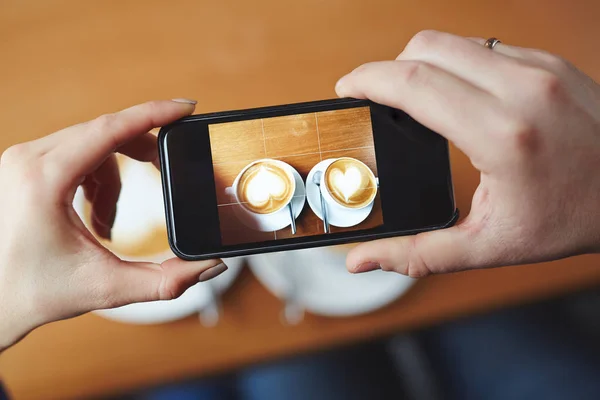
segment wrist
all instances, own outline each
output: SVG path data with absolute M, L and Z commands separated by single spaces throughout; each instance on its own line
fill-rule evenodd
M 10 317 L 1 314 L 0 319 L 0 353 L 12 346 L 18 342 L 34 329 L 25 323 L 22 317 L 20 322 Z
M 16 307 L 13 303 L 8 302 L 6 298 L 0 295 L 0 353 L 18 342 L 36 327 L 34 323 L 34 318 L 28 313 L 23 312 L 20 308 Z
M 25 334 L 19 334 L 15 326 L 9 319 L 2 316 L 0 319 L 0 353 L 13 345 L 22 338 Z

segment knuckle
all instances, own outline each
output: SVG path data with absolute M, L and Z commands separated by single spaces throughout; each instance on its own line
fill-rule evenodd
M 564 86 L 562 81 L 558 75 L 550 71 L 539 69 L 533 72 L 532 80 L 533 84 L 534 94 L 540 100 L 544 102 L 551 102 L 559 100 L 564 95 Z
M 414 61 L 404 65 L 404 78 L 405 82 L 409 85 L 423 85 L 427 84 L 427 75 L 431 72 L 431 68 L 428 64 L 418 61 Z
M 105 132 L 111 129 L 115 122 L 115 118 L 116 118 L 115 114 L 105 114 L 100 116 L 99 116 L 90 122 L 89 127 L 92 132 L 98 132 L 100 133 Z
M 22 144 L 17 144 L 10 147 L 4 151 L 0 157 L 0 164 L 10 163 L 14 163 L 19 161 L 23 159 L 28 154 L 29 146 L 25 143 L 20 143 Z
M 160 113 L 164 108 L 165 103 L 161 101 L 156 100 L 152 100 L 133 107 L 129 109 L 130 112 L 135 109 L 135 113 L 140 117 L 148 121 L 152 125 L 154 125 L 153 116 Z
M 433 30 L 422 30 L 413 36 L 409 42 L 407 46 L 419 50 L 427 49 L 437 42 L 441 36 L 440 32 Z
M 540 61 L 548 66 L 550 70 L 560 73 L 567 71 L 569 68 L 569 63 L 565 59 L 561 57 L 548 52 L 542 51 L 537 52 L 537 57 Z
M 407 44 L 402 54 L 407 55 L 413 55 L 425 53 L 441 49 L 443 50 L 449 47 L 452 48 L 455 43 L 452 36 L 445 33 L 433 30 L 423 30 L 412 37 Z
M 109 309 L 117 307 L 122 305 L 122 302 L 118 301 L 115 295 L 118 289 L 115 283 L 108 279 L 100 279 L 95 282 L 95 286 L 90 290 L 94 297 L 98 299 L 98 303 L 97 307 L 101 309 Z
M 89 283 L 86 289 L 88 295 L 92 302 L 89 306 L 93 308 L 108 309 L 121 306 L 128 302 L 123 300 L 122 293 L 122 283 L 114 272 L 119 266 L 113 255 L 101 255 L 99 256 L 91 256 L 88 260 L 88 265 L 94 269 L 94 280 L 84 280 Z
M 539 133 L 533 124 L 519 119 L 514 119 L 507 123 L 502 134 L 503 138 L 508 140 L 508 142 L 512 150 L 517 154 L 521 154 L 529 156 L 535 153 L 539 147 L 540 143 L 540 137 Z
M 416 54 L 424 52 L 429 48 L 433 40 L 435 40 L 433 31 L 425 30 L 419 32 L 412 37 L 406 45 L 404 49 L 403 54 Z
M 364 63 L 355 68 L 352 72 L 352 75 L 361 75 L 369 71 L 373 63 Z
M 418 245 L 419 235 L 415 235 L 410 241 L 408 245 L 408 254 L 406 270 L 406 275 L 412 278 L 422 278 L 427 276 L 431 274 L 431 270 L 418 250 Z
M 145 107 L 147 111 L 147 115 L 152 115 L 160 109 L 163 108 L 164 104 L 163 102 L 157 100 L 154 100 L 144 103 L 144 107 Z
M 39 163 L 30 163 L 26 165 L 21 165 L 13 169 L 13 174 L 18 190 L 24 201 L 28 201 L 28 199 L 33 199 L 37 202 L 43 196 L 47 196 L 46 186 L 42 168 L 39 165 Z
M 185 290 L 183 283 L 172 277 L 167 274 L 163 274 L 158 289 L 157 297 L 161 300 L 171 300 L 179 297 Z

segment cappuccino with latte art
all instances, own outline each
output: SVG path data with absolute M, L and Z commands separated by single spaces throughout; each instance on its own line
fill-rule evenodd
M 265 160 L 254 163 L 245 169 L 240 178 L 237 189 L 237 196 L 240 203 L 250 211 L 260 214 L 267 214 L 275 212 L 287 205 L 293 196 L 295 189 L 295 180 L 283 163 L 276 160 Z
M 346 157 L 342 157 L 331 163 L 325 172 L 324 180 L 326 189 L 334 200 L 341 206 L 349 208 L 358 209 L 369 205 L 375 197 L 377 192 L 377 186 L 374 174 L 369 167 L 357 159 Z

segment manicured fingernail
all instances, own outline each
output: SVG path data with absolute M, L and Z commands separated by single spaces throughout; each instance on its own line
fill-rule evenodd
M 223 263 L 221 263 L 209 269 L 204 271 L 200 274 L 198 279 L 200 281 L 198 282 L 202 282 L 212 279 L 216 277 L 228 269 L 228 267 Z
M 361 273 L 370 271 L 378 269 L 381 269 L 381 265 L 379 263 L 375 262 L 364 262 L 366 263 L 362 263 L 355 268 L 354 273 Z
M 195 100 L 183 98 L 176 98 L 171 100 L 178 103 L 181 103 L 195 105 L 197 104 L 197 101 Z

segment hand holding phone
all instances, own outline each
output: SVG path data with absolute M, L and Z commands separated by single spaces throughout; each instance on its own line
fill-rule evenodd
M 465 38 L 443 32 L 425 31 L 415 36 L 396 60 L 370 63 L 360 67 L 340 80 L 336 87 L 337 95 L 371 99 L 404 110 L 421 123 L 445 136 L 470 158 L 472 165 L 480 171 L 480 182 L 473 196 L 470 213 L 461 223 L 451 228 L 409 237 L 393 238 L 361 244 L 348 254 L 347 267 L 352 272 L 364 272 L 377 268 L 392 270 L 415 277 L 471 269 L 547 261 L 583 253 L 600 252 L 600 181 L 598 177 L 600 154 L 600 86 L 566 60 L 542 50 L 517 47 L 495 42 L 493 49 L 485 46 L 486 39 Z
M 176 255 L 190 260 L 294 249 L 351 242 L 411 233 L 447 226 L 456 219 L 446 140 L 416 122 L 403 112 L 367 101 L 351 99 L 333 100 L 193 116 L 164 127 L 158 136 L 170 243 Z

